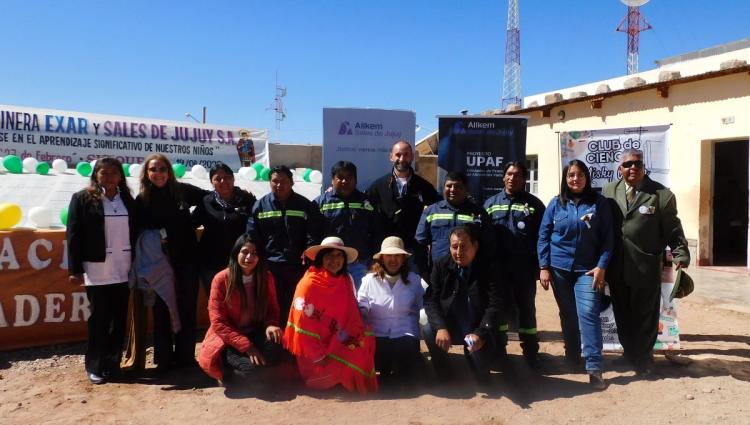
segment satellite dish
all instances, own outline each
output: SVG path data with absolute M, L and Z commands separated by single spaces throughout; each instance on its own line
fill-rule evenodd
M 639 7 L 647 3 L 650 0 L 620 0 L 622 3 L 629 7 Z

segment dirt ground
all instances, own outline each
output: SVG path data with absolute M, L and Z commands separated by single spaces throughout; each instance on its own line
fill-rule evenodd
M 539 325 L 544 367 L 536 372 L 528 368 L 521 357 L 517 341 L 510 344 L 511 366 L 508 371 L 493 374 L 491 388 L 480 388 L 467 379 L 441 386 L 428 379 L 417 389 L 387 388 L 378 393 L 364 397 L 338 389 L 316 392 L 303 388 L 291 365 L 282 366 L 263 377 L 221 388 L 198 369 L 173 371 L 161 376 L 147 372 L 140 377 L 128 376 L 118 382 L 94 387 L 87 381 L 83 366 L 84 343 L 0 353 L 0 424 L 80 423 L 257 423 L 478 424 L 520 424 L 543 423 L 568 424 L 604 423 L 609 424 L 703 423 L 750 424 L 750 315 L 692 301 L 688 298 L 679 304 L 679 316 L 683 345 L 680 355 L 690 364 L 679 364 L 657 355 L 657 375 L 649 379 L 637 378 L 633 372 L 612 363 L 617 355 L 607 355 L 605 364 L 608 387 L 604 392 L 591 393 L 584 373 L 571 371 L 561 360 L 563 351 L 556 305 L 550 292 L 541 291 L 537 299 Z M 457 350 L 453 362 L 468 378 L 468 371 Z

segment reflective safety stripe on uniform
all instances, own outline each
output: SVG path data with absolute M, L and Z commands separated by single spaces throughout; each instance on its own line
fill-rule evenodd
M 427 216 L 426 219 L 427 222 L 430 223 L 435 220 L 453 220 L 454 215 L 449 213 L 435 213 Z M 457 214 L 455 218 L 459 221 L 464 221 L 471 222 L 475 219 L 473 216 L 464 214 Z
M 281 217 L 283 212 L 279 211 L 267 211 L 265 212 L 259 212 L 258 214 L 258 218 L 260 219 L 264 219 L 276 217 Z
M 533 214 L 535 212 L 535 208 L 519 204 L 514 204 L 510 205 L 504 204 L 505 205 L 500 205 L 494 204 L 496 205 L 492 205 L 486 210 L 489 215 L 495 212 L 499 212 L 511 210 L 512 211 L 519 211 L 524 212 L 528 209 L 529 214 Z
M 346 206 L 344 202 L 340 202 L 336 203 L 329 203 L 325 204 L 320 207 L 320 211 L 322 212 L 331 210 L 344 209 Z M 367 203 L 368 204 L 358 203 L 353 202 L 349 204 L 349 209 L 361 209 L 369 211 L 374 211 L 373 207 Z
M 535 328 L 518 328 L 518 333 L 521 334 L 532 335 L 536 335 L 537 333 L 537 329 Z
M 287 210 L 286 213 L 287 216 L 291 217 L 295 217 L 306 218 L 306 214 L 304 211 L 296 210 Z

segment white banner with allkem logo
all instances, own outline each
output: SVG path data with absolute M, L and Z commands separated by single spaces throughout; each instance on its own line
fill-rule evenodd
M 589 167 L 593 188 L 603 188 L 608 183 L 619 179 L 618 169 L 621 153 L 627 149 L 637 149 L 643 151 L 646 170 L 649 174 L 650 178 L 669 187 L 669 160 L 668 125 L 579 131 L 560 132 L 561 159 L 563 167 L 571 160 L 578 159 L 582 161 Z
M 358 190 L 365 191 L 374 180 L 389 172 L 392 166 L 389 160 L 390 149 L 394 142 L 401 140 L 407 141 L 414 147 L 415 139 L 416 115 L 414 111 L 358 108 L 323 108 L 323 115 L 323 176 L 323 188 L 330 184 L 330 170 L 333 164 L 343 160 L 352 162 L 357 166 L 358 182 Z

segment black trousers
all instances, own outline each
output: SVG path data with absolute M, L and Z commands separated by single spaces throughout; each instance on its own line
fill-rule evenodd
M 470 353 L 463 339 L 466 336 L 457 331 L 453 331 L 449 330 L 452 345 L 462 345 L 464 349 L 464 355 L 472 370 L 477 376 L 482 377 L 489 376 L 491 363 L 495 354 L 495 342 L 493 337 L 485 341 L 485 345 L 480 350 Z M 422 329 L 424 338 L 430 354 L 433 367 L 438 377 L 447 377 L 452 375 L 448 365 L 448 353 L 444 351 L 436 345 L 435 341 L 437 330 L 433 329 L 428 322 Z
M 507 334 L 510 317 L 510 312 L 518 312 L 518 332 L 522 350 L 525 356 L 532 356 L 538 354 L 539 346 L 537 334 L 536 311 L 535 305 L 537 273 L 536 269 L 516 268 L 508 266 L 503 274 L 503 285 L 505 289 L 505 301 L 506 305 L 504 319 L 500 325 L 498 340 L 498 345 L 505 345 L 507 341 Z
M 260 329 L 251 332 L 247 335 L 254 347 L 258 349 L 264 358 L 267 366 L 272 366 L 277 364 L 279 360 L 281 352 L 281 346 L 278 344 L 266 339 L 264 330 Z M 231 346 L 227 346 L 222 353 L 225 369 L 233 370 L 242 374 L 250 373 L 261 366 L 254 365 L 250 360 L 246 353 L 241 353 Z
M 159 365 L 170 366 L 175 363 L 179 366 L 189 366 L 195 362 L 196 327 L 197 319 L 198 271 L 196 264 L 192 263 L 174 264 L 175 282 L 178 312 L 181 323 L 181 330 L 173 337 L 169 312 L 166 303 L 157 296 L 154 308 L 154 362 Z
M 88 335 L 88 344 L 85 356 L 85 367 L 87 372 L 99 375 L 105 374 L 116 374 L 119 370 L 124 341 L 129 297 L 129 288 L 127 282 L 114 284 L 90 286 L 85 287 L 91 313 L 87 321 Z
M 207 300 L 209 298 L 210 294 L 211 285 L 212 281 L 216 274 L 222 270 L 227 267 L 214 268 L 216 267 L 204 265 L 199 266 L 199 275 L 201 284 L 205 292 Z
M 636 364 L 649 361 L 658 333 L 658 327 L 661 290 L 659 286 L 643 288 L 631 287 L 621 283 L 610 285 L 612 303 L 619 339 L 627 359 Z
M 298 283 L 304 274 L 306 269 L 301 264 L 282 262 L 274 262 L 268 261 L 267 264 L 270 271 L 274 277 L 277 298 L 280 311 L 280 319 L 281 327 L 285 328 L 295 290 Z
M 424 369 L 423 361 L 420 352 L 420 346 L 419 339 L 415 337 L 404 336 L 398 338 L 376 337 L 375 366 L 381 377 L 387 376 L 391 376 L 403 381 L 413 381 L 417 375 Z

